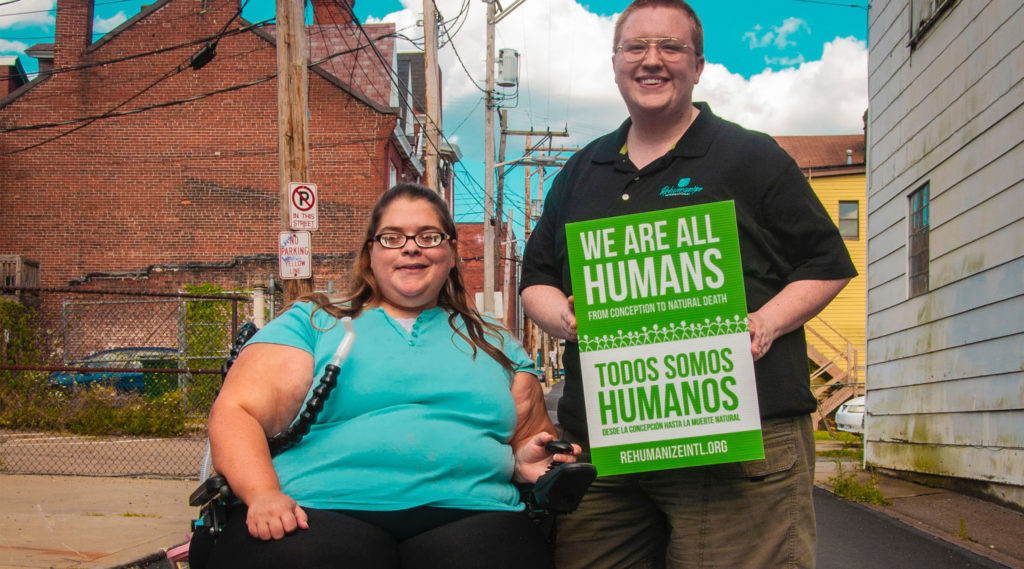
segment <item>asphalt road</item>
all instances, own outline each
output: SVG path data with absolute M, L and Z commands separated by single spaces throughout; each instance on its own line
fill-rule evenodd
M 857 503 L 848 501 L 820 488 L 814 488 L 814 500 L 818 532 L 818 544 L 817 565 L 819 569 L 886 569 L 890 568 L 909 569 L 1006 569 L 1006 566 L 980 556 Z

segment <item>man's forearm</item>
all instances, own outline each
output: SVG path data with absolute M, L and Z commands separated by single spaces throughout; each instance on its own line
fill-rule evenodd
M 751 352 L 756 362 L 770 350 L 773 343 L 778 337 L 796 330 L 820 312 L 851 279 L 837 280 L 804 280 L 792 282 L 759 309 L 748 315 L 748 324 L 751 336 Z
M 851 279 L 833 280 L 804 280 L 792 282 L 788 285 L 758 311 L 765 315 L 770 314 L 782 334 L 788 333 L 800 327 L 824 309 L 828 304 L 846 285 Z
M 534 285 L 522 290 L 523 309 L 526 315 L 544 331 L 549 334 L 558 338 L 573 341 L 577 340 L 575 329 L 575 317 L 571 318 L 571 325 L 566 321 L 567 313 L 571 315 L 568 298 L 560 289 L 547 285 Z

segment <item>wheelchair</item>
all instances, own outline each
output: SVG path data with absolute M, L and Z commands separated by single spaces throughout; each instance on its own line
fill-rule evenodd
M 528 515 L 539 528 L 549 543 L 554 543 L 557 515 L 570 513 L 576 509 L 596 475 L 596 469 L 592 464 L 579 462 L 567 463 L 553 462 L 546 473 L 533 484 L 517 484 Z M 220 533 L 227 518 L 227 509 L 235 499 L 226 479 L 220 475 L 208 476 L 210 469 L 210 454 L 208 445 L 200 475 L 202 482 L 190 496 L 189 505 L 199 508 L 199 516 L 191 524 L 193 532 L 204 531 L 215 537 Z M 344 356 L 336 357 L 327 367 L 297 419 L 287 430 L 268 439 L 271 455 L 275 456 L 298 443 L 309 431 L 336 384 Z M 257 331 L 256 326 L 249 321 L 241 327 L 221 370 L 222 382 L 243 347 Z M 545 446 L 549 452 L 571 454 L 572 444 L 554 439 Z M 346 318 L 341 322 L 351 332 L 351 321 Z M 348 348 L 343 345 L 338 350 L 347 355 Z M 345 337 L 354 337 L 354 332 Z

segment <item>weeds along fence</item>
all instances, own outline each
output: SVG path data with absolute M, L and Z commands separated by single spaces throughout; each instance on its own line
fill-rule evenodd
M 169 293 L 8 287 L 0 291 L 6 300 L 0 300 L 0 472 L 116 476 L 190 477 L 197 476 L 206 446 L 206 416 L 221 383 L 220 369 L 241 324 L 253 319 L 251 294 L 223 293 L 215 287 L 204 285 L 186 293 Z M 32 302 L 14 302 L 12 296 Z

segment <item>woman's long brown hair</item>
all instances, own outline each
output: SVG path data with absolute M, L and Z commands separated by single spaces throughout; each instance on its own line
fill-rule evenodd
M 370 251 L 384 210 L 396 199 L 424 200 L 432 206 L 441 221 L 442 229 L 452 238 L 449 242 L 456 259 L 445 284 L 439 292 L 437 305 L 449 312 L 449 324 L 455 332 L 472 346 L 474 359 L 479 347 L 507 370 L 513 370 L 516 365 L 502 352 L 503 337 L 499 326 L 485 320 L 470 303 L 462 275 L 457 246 L 457 228 L 446 204 L 436 192 L 419 184 L 401 183 L 386 191 L 374 206 L 363 244 L 357 257 L 352 281 L 348 293 L 344 298 L 333 302 L 323 293 L 315 293 L 304 296 L 297 300 L 314 302 L 318 310 L 322 309 L 338 319 L 347 315 L 355 319 L 365 308 L 379 306 L 384 299 L 370 266 Z M 456 324 L 456 319 L 462 317 L 466 332 L 462 331 Z M 487 336 L 497 340 L 498 346 L 488 341 Z

